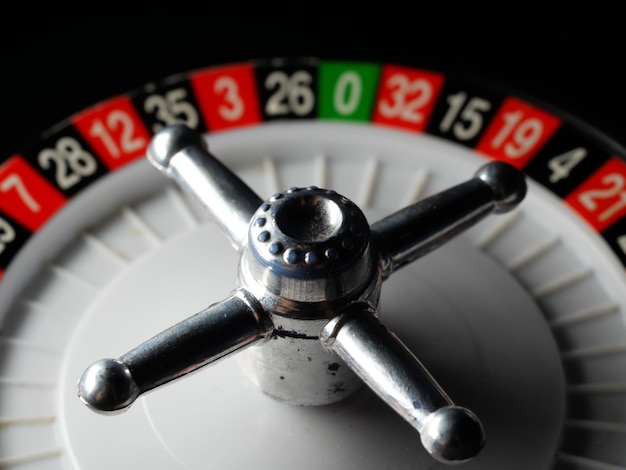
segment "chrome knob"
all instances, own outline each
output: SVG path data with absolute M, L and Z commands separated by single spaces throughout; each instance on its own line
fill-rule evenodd
M 78 395 L 82 401 L 97 412 L 113 413 L 126 409 L 141 394 L 243 348 L 241 361 L 248 376 L 262 391 L 279 400 L 298 405 L 320 405 L 335 402 L 353 394 L 364 382 L 420 433 L 422 444 L 433 457 L 445 463 L 463 462 L 475 456 L 485 444 L 484 429 L 473 412 L 455 405 L 415 356 L 379 320 L 376 310 L 383 281 L 404 265 L 428 253 L 489 214 L 509 211 L 522 201 L 527 191 L 524 176 L 512 166 L 495 161 L 480 168 L 472 179 L 401 210 L 370 226 L 360 209 L 348 199 L 331 190 L 314 187 L 290 188 L 263 201 L 242 181 L 209 153 L 201 137 L 183 126 L 167 127 L 154 137 L 148 152 L 149 161 L 169 176 L 202 207 L 241 254 L 236 288 L 228 298 L 185 320 L 116 359 L 100 360 L 88 368 L 78 382 Z
M 248 235 L 248 244 L 244 256 L 244 261 L 251 277 L 250 282 L 255 282 L 271 293 L 297 302 L 316 302 L 342 299 L 362 288 L 377 267 L 371 259 L 370 234 L 367 220 L 359 208 L 349 200 L 334 191 L 321 189 L 316 187 L 292 188 L 274 195 L 261 205 L 252 218 Z

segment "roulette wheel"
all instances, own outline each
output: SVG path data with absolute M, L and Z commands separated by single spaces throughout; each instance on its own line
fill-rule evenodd
M 612 11 L 507 12 L 494 24 L 482 24 L 484 9 L 461 7 L 453 14 L 433 8 L 421 29 L 370 19 L 354 24 L 340 11 L 335 18 L 280 26 L 227 22 L 208 28 L 204 15 L 105 14 L 77 19 L 61 6 L 6 11 L 2 87 L 0 193 L 0 319 L 0 468 L 240 468 L 251 465 L 274 468 L 444 468 L 421 448 L 417 433 L 366 388 L 340 402 L 318 407 L 287 406 L 260 393 L 241 372 L 239 355 L 145 395 L 126 413 L 112 417 L 92 413 L 76 397 L 76 384 L 84 369 L 97 358 L 118 356 L 167 327 L 225 297 L 235 284 L 238 257 L 212 223 L 143 158 L 153 133 L 178 122 L 206 135 L 209 149 L 264 199 L 293 186 L 334 188 L 358 204 L 370 222 L 467 179 L 485 162 L 505 161 L 527 174 L 529 194 L 516 211 L 484 220 L 458 238 L 400 271 L 382 286 L 380 317 L 424 363 L 455 402 L 476 412 L 485 427 L 486 445 L 465 468 L 624 468 L 626 464 L 626 290 L 624 272 L 626 261 L 626 170 L 623 132 L 626 95 L 610 66 L 624 41 Z

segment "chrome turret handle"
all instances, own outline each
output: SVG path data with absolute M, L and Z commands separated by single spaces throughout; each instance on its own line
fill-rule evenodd
M 87 369 L 78 383 L 78 394 L 83 402 L 98 412 L 116 412 L 127 408 L 140 394 L 252 344 L 259 346 L 245 349 L 243 362 L 247 375 L 261 390 L 279 400 L 301 405 L 320 405 L 342 400 L 365 383 L 420 432 L 423 446 L 439 461 L 453 464 L 476 456 L 484 444 L 484 431 L 477 417 L 469 410 L 455 405 L 415 356 L 379 322 L 376 311 L 382 282 L 399 268 L 439 246 L 489 214 L 510 211 L 525 197 L 526 185 L 522 174 L 507 164 L 496 162 L 485 164 L 472 179 L 394 213 L 370 227 L 358 206 L 334 191 L 313 187 L 288 189 L 263 201 L 242 181 L 210 154 L 200 136 L 180 125 L 162 130 L 152 141 L 147 157 L 155 166 L 173 178 L 182 189 L 203 208 L 241 254 L 237 286 L 231 296 L 163 332 L 119 358 L 98 361 Z

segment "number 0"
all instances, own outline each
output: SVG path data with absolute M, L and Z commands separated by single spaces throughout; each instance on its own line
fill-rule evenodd
M 360 75 L 353 71 L 347 71 L 342 73 L 337 82 L 335 87 L 333 101 L 334 107 L 338 114 L 344 116 L 352 114 L 357 108 L 361 99 L 362 89 L 362 81 Z

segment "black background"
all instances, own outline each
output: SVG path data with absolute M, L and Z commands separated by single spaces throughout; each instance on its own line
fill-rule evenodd
M 317 56 L 322 58 L 382 61 L 465 73 L 556 108 L 580 118 L 622 144 L 626 144 L 626 79 L 622 70 L 626 48 L 626 36 L 620 2 L 571 3 L 567 9 L 547 1 L 540 3 L 469 2 L 407 3 L 381 2 L 370 8 L 363 3 L 315 3 L 302 1 L 248 4 L 164 2 L 90 5 L 87 10 L 56 2 L 7 5 L 0 7 L 0 160 L 6 158 L 59 121 L 93 103 L 172 74 L 214 64 L 274 56 Z

